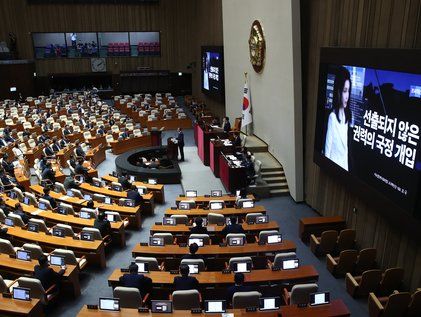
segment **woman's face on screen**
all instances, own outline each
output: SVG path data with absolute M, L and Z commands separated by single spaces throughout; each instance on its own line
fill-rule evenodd
M 344 84 L 344 86 L 342 92 L 342 107 L 345 108 L 346 108 L 348 104 L 349 97 L 350 91 L 349 93 L 350 87 L 350 81 L 348 80 L 346 80 Z

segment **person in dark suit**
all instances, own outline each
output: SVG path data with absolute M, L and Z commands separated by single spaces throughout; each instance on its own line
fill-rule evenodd
M 4 136 L 4 140 L 9 143 L 11 143 L 15 142 L 15 139 L 10 136 L 10 133 L 5 133 Z
M 230 217 L 230 220 L 231 224 L 225 226 L 221 233 L 226 236 L 227 234 L 232 233 L 243 233 L 245 232 L 242 226 L 243 225 L 237 224 L 237 218 L 235 217 Z
M 182 130 L 182 128 L 178 128 L 177 131 L 178 133 L 177 138 L 177 142 L 181 158 L 180 161 L 184 161 L 184 134 Z
M 72 133 L 69 126 L 67 125 L 66 125 L 63 131 L 63 136 L 65 137 L 70 134 L 72 134 Z
M 77 163 L 73 155 L 70 155 L 69 161 L 70 167 L 71 165 L 74 169 L 76 167 Z
M 105 132 L 106 132 L 104 127 L 102 124 L 97 131 L 97 134 L 100 134 L 101 136 L 105 134 Z
M 180 269 L 179 269 L 181 276 L 178 276 L 174 277 L 173 285 L 174 285 L 175 290 L 189 290 L 194 289 L 198 290 L 199 284 L 198 280 L 194 277 L 193 276 L 189 276 L 189 269 L 188 265 L 180 265 Z
M 97 219 L 95 219 L 94 224 L 94 228 L 97 228 L 100 232 L 102 236 L 103 237 L 104 237 L 111 234 L 111 227 L 110 223 L 106 218 L 106 216 L 104 212 L 99 213 L 99 214 Z
M 129 136 L 128 132 L 124 129 L 123 129 L 119 137 L 124 138 L 122 139 L 127 139 Z
M 56 180 L 55 173 L 52 168 L 51 163 L 52 162 L 47 162 L 46 166 L 42 173 L 42 179 L 45 180 L 49 180 L 53 183 L 55 183 Z
M 45 156 L 49 157 L 53 157 L 55 156 L 55 152 L 53 150 L 49 141 L 46 141 L 46 145 L 44 149 L 44 152 Z
M 76 147 L 75 152 L 76 150 L 76 156 L 82 157 L 85 158 L 86 154 L 82 148 L 82 146 L 81 146 L 79 141 L 76 141 L 75 143 Z
M 198 245 L 195 243 L 191 243 L 189 247 L 189 254 L 183 256 L 182 259 L 203 259 L 205 258 L 201 255 L 196 254 L 199 249 Z
M 84 167 L 83 165 L 84 161 L 83 158 L 79 158 L 77 161 L 77 163 L 74 169 L 76 175 L 83 175 L 86 182 L 90 183 L 92 181 L 92 177 L 90 176 L 88 172 L 89 172 L 88 168 Z
M 7 146 L 8 143 L 4 140 L 2 136 L 0 136 L 0 145 L 1 147 L 6 146 Z
M 57 289 L 61 288 L 60 287 L 61 278 L 65 272 L 65 268 L 62 268 L 58 273 L 53 270 L 49 265 L 47 257 L 43 255 L 38 259 L 39 265 L 34 266 L 34 277 L 40 281 L 44 289 L 44 290 L 48 290 L 52 285 L 56 285 Z
M 39 167 L 42 172 L 44 171 L 44 170 L 47 166 L 48 161 L 44 155 L 41 155 L 39 162 Z
M 222 126 L 223 130 L 225 133 L 229 133 L 231 130 L 231 125 L 228 117 L 224 117 Z
M 14 174 L 14 168 L 13 163 L 12 163 L 8 161 L 9 155 L 6 153 L 2 156 L 1 165 L 5 172 L 10 174 Z
M 53 209 L 55 209 L 57 206 L 57 204 L 54 198 L 50 196 L 50 189 L 46 187 L 43 190 L 44 194 L 42 198 L 48 201 L 49 201 L 50 204 Z
M 63 137 L 59 142 L 59 146 L 62 148 L 64 148 L 68 145 L 70 141 L 65 137 Z
M 15 209 L 13 211 L 14 214 L 19 215 L 24 223 L 25 224 L 27 224 L 29 222 L 29 218 L 25 212 L 24 212 L 20 203 L 16 203 L 15 205 Z
M 235 285 L 231 286 L 227 288 L 226 299 L 227 303 L 231 303 L 234 293 L 239 292 L 245 292 L 252 291 L 256 290 L 253 287 L 249 286 L 245 286 L 244 283 L 245 277 L 243 273 L 237 272 L 239 273 L 235 273 L 234 279 Z
M 143 198 L 139 193 L 137 187 L 134 185 L 132 185 L 130 190 L 127 193 L 127 199 L 130 199 L 134 201 L 136 206 L 142 206 L 143 204 Z
M 238 134 L 237 132 L 234 136 L 234 138 L 233 143 L 232 141 L 234 147 L 237 148 L 241 147 L 241 140 L 239 132 Z
M 129 274 L 125 274 L 119 278 L 120 285 L 124 287 L 133 287 L 138 289 L 143 299 L 146 295 L 152 291 L 152 279 L 142 274 L 138 274 L 138 266 L 134 263 L 132 263 L 129 267 Z
M 67 176 L 64 181 L 63 184 L 66 190 L 71 189 L 78 189 L 79 187 L 79 186 L 73 178 L 72 176 Z
M 3 210 L 4 214 L 7 216 L 9 212 L 9 208 L 6 204 L 3 198 L 1 196 L 0 198 L 0 209 Z
M 127 174 L 126 173 L 122 173 L 118 178 L 118 183 L 122 184 L 123 190 L 127 190 L 131 188 L 131 184 L 128 180 L 127 178 Z
M 193 234 L 207 234 L 208 232 L 206 227 L 203 227 L 203 219 L 201 217 L 197 217 L 196 219 L 195 217 L 195 223 L 196 225 L 190 229 L 190 232 Z
M 58 140 L 54 140 L 52 146 L 51 144 L 51 148 L 55 154 L 56 153 L 59 152 L 61 148 L 59 144 Z

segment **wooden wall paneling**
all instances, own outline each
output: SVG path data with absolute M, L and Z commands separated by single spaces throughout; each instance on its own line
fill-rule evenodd
M 368 202 L 362 200 L 344 187 L 341 183 L 331 177 L 313 163 L 313 152 L 316 109 L 317 105 L 319 60 L 320 48 L 325 46 L 401 48 L 421 48 L 421 0 L 362 0 L 348 1 L 318 0 L 316 1 L 302 1 L 302 15 L 308 19 L 302 22 L 303 57 L 303 94 L 305 117 L 304 127 L 305 155 L 305 201 L 322 215 L 341 215 L 347 220 L 348 226 L 357 230 L 357 239 L 360 247 L 377 247 L 379 265 L 383 268 L 394 266 L 402 266 L 405 270 L 405 284 L 412 290 L 421 286 L 421 247 L 411 240 L 405 233 L 405 228 L 397 228 L 382 217 L 381 210 L 376 210 L 371 207 Z M 353 212 L 353 206 L 357 207 L 357 214 Z

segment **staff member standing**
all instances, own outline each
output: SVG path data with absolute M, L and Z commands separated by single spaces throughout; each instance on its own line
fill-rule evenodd
M 177 141 L 178 146 L 181 158 L 180 161 L 184 161 L 184 133 L 182 132 L 182 128 L 178 128 L 177 131 L 178 132 Z

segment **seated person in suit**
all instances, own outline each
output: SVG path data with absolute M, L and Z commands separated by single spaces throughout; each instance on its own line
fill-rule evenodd
M 73 177 L 69 175 L 70 176 L 66 176 L 65 181 L 64 179 L 63 186 L 64 186 L 66 190 L 71 189 L 78 189 L 79 187 L 78 183 L 75 181 Z
M 100 212 L 102 213 L 99 213 L 97 219 L 95 219 L 94 224 L 94 228 L 97 228 L 100 232 L 103 238 L 108 235 L 111 235 L 111 227 L 110 223 L 106 218 L 106 216 L 104 212 Z
M 102 135 L 100 136 L 104 135 L 106 131 L 105 130 L 104 126 L 102 124 L 99 128 L 98 130 L 97 128 L 97 134 Z
M 131 263 L 129 267 L 129 273 L 124 275 L 119 278 L 120 285 L 124 287 L 133 287 L 139 289 L 139 291 L 143 299 L 146 295 L 152 291 L 152 279 L 142 274 L 138 274 L 138 267 L 135 263 Z
M 174 277 L 173 285 L 175 290 L 189 290 L 194 289 L 198 290 L 199 284 L 198 280 L 194 277 L 193 276 L 189 276 L 189 269 L 188 265 L 180 265 L 180 269 L 179 269 L 181 276 L 178 276 Z
M 20 203 L 16 203 L 14 208 L 13 213 L 19 215 L 24 223 L 25 224 L 27 224 L 29 222 L 29 218 L 27 214 L 24 212 Z
M 195 226 L 190 228 L 190 233 L 195 234 L 207 234 L 208 232 L 206 227 L 203 227 L 203 219 L 200 217 L 196 217 L 195 220 Z
M 86 154 L 81 145 L 79 141 L 77 140 L 75 143 L 76 149 L 75 147 L 76 156 L 85 158 Z
M 159 168 L 159 162 L 156 158 L 152 158 L 148 166 L 149 168 L 154 169 Z
M 65 127 L 63 131 L 63 136 L 65 137 L 70 134 L 72 134 L 72 133 L 69 126 L 67 125 L 65 125 Z
M 43 287 L 46 292 L 52 285 L 56 285 L 59 290 L 62 275 L 65 273 L 65 269 L 63 268 L 57 273 L 49 266 L 48 259 L 47 257 L 43 255 L 38 259 L 39 265 L 34 266 L 34 277 L 38 279 L 41 283 Z
M 124 190 L 127 190 L 131 188 L 131 184 L 128 180 L 127 177 L 127 173 L 123 173 L 118 177 L 118 181 L 122 186 Z
M 54 184 L 56 180 L 55 175 L 55 173 L 52 168 L 51 162 L 47 162 L 46 166 L 42 173 L 42 179 L 45 180 L 49 180 Z
M 94 202 L 91 198 L 87 203 L 86 207 L 91 209 L 95 209 L 95 207 Z
M 70 140 L 65 137 L 67 136 L 64 136 L 59 142 L 59 146 L 62 148 L 64 148 L 69 144 Z
M 240 134 L 238 133 L 237 132 L 234 136 L 234 138 L 233 143 L 232 141 L 234 147 L 239 148 L 237 147 L 241 147 L 241 143 L 242 141 L 240 137 Z
M 44 151 L 45 156 L 50 157 L 55 157 L 55 153 L 52 148 L 51 142 L 48 139 L 45 143 L 46 146 L 45 147 L 43 153 Z
M 132 185 L 130 190 L 127 193 L 127 199 L 130 199 L 134 201 L 136 206 L 142 206 L 143 204 L 143 198 L 139 193 L 137 187 L 134 185 Z
M 74 157 L 74 155 L 70 155 L 69 161 L 70 167 L 71 165 L 74 169 L 76 167 L 76 163 L 77 163 Z
M 12 174 L 10 175 L 14 174 L 14 168 L 13 163 L 9 162 L 9 155 L 6 153 L 5 153 L 2 158 L 1 161 L 1 166 L 4 170 L 7 173 Z
M 231 130 L 231 125 L 228 117 L 224 117 L 222 125 L 223 130 L 225 133 L 229 133 Z
M 85 179 L 86 182 L 91 182 L 92 178 L 90 176 L 88 172 L 88 168 L 84 167 L 83 165 L 84 161 L 83 158 L 79 158 L 77 161 L 77 163 L 74 169 L 75 170 L 75 174 L 79 175 L 83 175 Z
M 227 288 L 227 292 L 226 299 L 227 303 L 231 303 L 234 293 L 239 292 L 245 292 L 252 291 L 256 290 L 253 287 L 249 286 L 245 286 L 244 283 L 245 277 L 243 273 L 238 272 L 236 273 L 235 274 L 234 279 L 235 285 L 231 286 Z
M 1 196 L 0 198 L 0 208 L 4 213 L 6 216 L 6 218 L 8 214 L 10 209 L 6 204 L 3 198 Z
M 243 233 L 245 232 L 242 226 L 243 225 L 237 224 L 237 218 L 235 217 L 230 217 L 230 220 L 231 224 L 225 226 L 221 233 L 226 236 L 227 234 L 232 233 Z
M 59 143 L 57 139 L 57 138 L 54 137 L 53 140 L 51 147 L 51 148 L 55 154 L 56 153 L 59 152 L 61 148 Z
M 14 181 L 12 177 L 2 169 L 1 171 L 0 169 L 0 179 L 2 184 L 6 190 L 11 189 L 17 185 L 15 181 Z
M 48 200 L 50 204 L 53 209 L 55 209 L 57 206 L 57 204 L 54 198 L 50 196 L 50 189 L 46 187 L 43 190 L 44 194 L 42 198 Z
M 195 243 L 191 243 L 189 247 L 189 254 L 183 256 L 182 259 L 203 259 L 205 258 L 201 255 L 198 255 L 196 254 L 199 249 L 198 245 Z
M 47 167 L 47 163 L 48 161 L 46 157 L 42 154 L 39 160 L 39 169 L 43 172 L 46 167 Z

